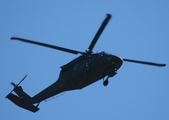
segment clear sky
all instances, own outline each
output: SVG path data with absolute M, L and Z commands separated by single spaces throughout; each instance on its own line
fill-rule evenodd
M 5 0 L 0 0 L 0 38 L 1 36 L 0 53 L 1 57 L 0 62 L 0 77 L 1 81 L 0 94 L 1 105 L 0 110 L 0 119 L 3 120 L 44 120 L 48 119 L 65 120 L 88 120 L 86 119 L 105 120 L 169 120 L 169 67 L 156 67 L 137 64 L 124 62 L 122 67 L 118 70 L 118 74 L 109 80 L 109 85 L 106 87 L 103 86 L 103 81 L 101 80 L 81 90 L 67 92 L 63 95 L 47 102 L 43 102 L 39 105 L 40 109 L 37 113 L 32 113 L 23 109 L 18 107 L 4 97 L 14 88 L 9 84 L 12 82 L 18 83 L 27 73 L 29 75 L 22 84 L 25 90 L 29 95 L 33 96 L 57 80 L 60 71 L 60 67 L 79 56 L 51 49 L 16 41 L 11 41 L 9 37 L 16 36 L 65 47 L 81 51 L 86 51 L 90 43 L 105 17 L 107 12 L 113 15 L 113 16 L 100 38 L 95 47 L 93 52 L 103 51 L 126 58 L 150 61 L 169 64 L 169 0 L 87 0 L 83 1 L 75 0 L 47 0 L 26 1 L 20 0 L 11 1 Z

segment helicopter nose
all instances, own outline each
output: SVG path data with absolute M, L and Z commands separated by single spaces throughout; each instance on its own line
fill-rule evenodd
M 117 56 L 113 55 L 112 56 L 111 54 L 112 58 L 111 60 L 113 65 L 115 66 L 116 70 L 118 70 L 121 66 L 123 63 L 123 59 Z

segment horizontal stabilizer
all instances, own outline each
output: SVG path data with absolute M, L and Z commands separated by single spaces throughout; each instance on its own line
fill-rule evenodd
M 27 110 L 28 110 L 32 112 L 36 112 L 40 109 L 32 104 L 28 104 L 21 98 L 11 93 L 10 93 L 5 97 L 7 98 L 17 105 L 18 106 Z

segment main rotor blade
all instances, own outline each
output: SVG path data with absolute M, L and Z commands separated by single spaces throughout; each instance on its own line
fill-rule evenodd
M 93 39 L 89 47 L 88 46 L 89 52 L 89 53 L 93 51 L 92 50 L 94 47 L 97 41 L 104 29 L 108 23 L 111 17 L 111 14 L 107 14 L 107 16 L 101 25 L 99 29 Z
M 154 62 L 141 61 L 128 59 L 123 59 L 123 61 L 130 62 L 132 62 L 142 64 L 150 65 L 154 66 L 163 67 L 167 65 L 165 64 L 153 63 Z
M 11 37 L 11 40 L 19 40 L 20 41 L 29 43 L 38 45 L 50 48 L 55 49 L 66 52 L 74 54 L 76 54 L 81 53 L 79 54 L 84 54 L 86 53 L 74 50 L 61 47 L 48 44 L 34 41 L 22 38 L 16 37 Z

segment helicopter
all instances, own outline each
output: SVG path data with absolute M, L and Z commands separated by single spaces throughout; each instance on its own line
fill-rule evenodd
M 20 85 L 20 84 L 27 76 L 26 74 L 23 79 L 17 84 L 13 83 L 13 82 L 10 84 L 14 86 L 13 90 L 5 97 L 7 98 L 15 104 L 20 107 L 30 111 L 32 112 L 36 112 L 40 109 L 38 107 L 40 103 L 40 102 L 54 96 L 66 91 L 81 89 L 99 80 L 103 79 L 103 86 L 107 86 L 109 82 L 109 78 L 114 76 L 117 74 L 117 70 L 121 67 L 124 61 L 142 64 L 155 66 L 162 67 L 166 66 L 166 64 L 162 64 L 150 62 L 135 60 L 122 58 L 118 56 L 110 54 L 107 53 L 103 51 L 98 53 L 93 53 L 93 49 L 100 36 L 111 18 L 111 14 L 107 14 L 105 18 L 89 46 L 88 48 L 89 49 L 84 52 L 79 51 L 62 47 L 48 44 L 31 40 L 26 39 L 17 37 L 11 37 L 11 40 L 16 40 L 41 46 L 54 49 L 73 54 L 82 54 L 68 63 L 60 67 L 61 69 L 59 76 L 57 81 L 52 84 L 32 97 L 27 94 Z

